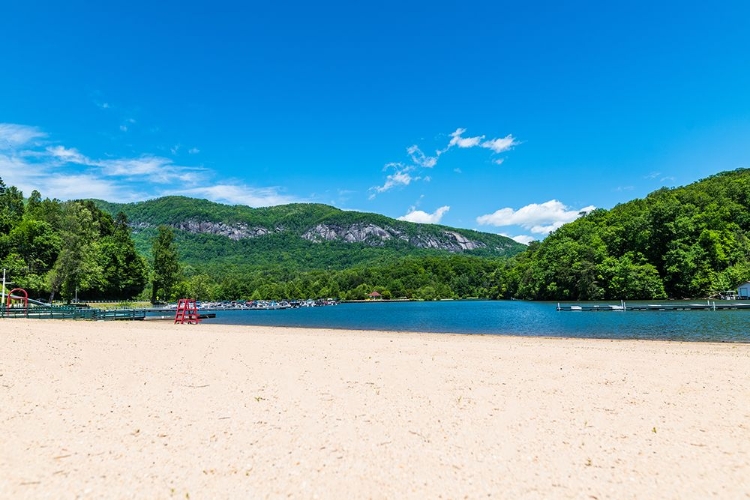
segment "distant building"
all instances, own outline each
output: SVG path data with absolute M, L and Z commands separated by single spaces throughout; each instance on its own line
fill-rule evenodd
M 382 295 L 378 292 L 376 291 L 374 291 L 367 296 L 372 300 L 380 300 L 382 299 Z
M 750 281 L 746 282 L 743 282 L 745 283 L 739 285 L 737 289 L 737 298 L 741 300 L 745 300 L 750 299 Z

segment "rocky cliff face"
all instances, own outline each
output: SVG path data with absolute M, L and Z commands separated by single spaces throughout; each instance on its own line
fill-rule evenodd
M 313 242 L 341 240 L 351 243 L 356 242 L 364 242 L 376 245 L 381 245 L 386 241 L 391 239 L 397 235 L 379 226 L 372 224 L 355 224 L 348 226 L 344 226 L 320 224 L 302 234 L 302 238 Z
M 409 237 L 403 232 L 391 227 L 382 227 L 372 224 L 357 224 L 346 226 L 320 224 L 303 233 L 302 237 L 310 241 L 323 241 L 342 240 L 348 242 L 355 242 L 364 243 L 374 246 L 381 246 L 387 241 L 395 238 L 407 241 L 413 246 L 420 248 L 432 248 L 457 252 L 486 247 L 484 243 L 470 240 L 457 232 L 449 231 L 442 231 L 442 237 L 431 235 L 418 235 Z
M 270 230 L 264 227 L 249 227 L 245 224 L 240 223 L 231 225 L 220 222 L 216 223 L 203 221 L 185 221 L 171 225 L 172 228 L 196 234 L 210 234 L 224 236 L 235 241 L 243 239 L 257 237 L 280 231 L 280 229 Z M 132 226 L 135 231 L 146 228 L 153 227 L 151 224 L 140 222 Z
M 388 240 L 399 239 L 417 248 L 428 248 L 459 252 L 487 247 L 485 243 L 472 240 L 455 231 L 444 230 L 438 234 L 418 234 L 410 236 L 398 229 L 388 226 L 383 227 L 370 223 L 358 223 L 349 225 L 325 224 L 319 224 L 309 229 L 302 234 L 302 238 L 312 242 L 333 241 L 343 241 L 349 243 L 364 243 L 371 246 L 383 246 Z M 190 220 L 171 225 L 175 229 L 197 234 L 208 234 L 224 236 L 236 241 L 243 239 L 260 237 L 273 233 L 284 232 L 284 228 L 280 227 L 269 229 L 265 227 L 250 227 L 244 223 L 230 224 L 219 222 L 211 222 Z M 137 223 L 132 226 L 135 231 L 151 227 L 148 223 Z

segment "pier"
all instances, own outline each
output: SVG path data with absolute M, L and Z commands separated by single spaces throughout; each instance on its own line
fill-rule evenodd
M 175 320 L 175 309 L 151 308 L 131 308 L 101 309 L 85 307 L 65 306 L 32 306 L 30 307 L 0 307 L 0 318 L 60 319 L 72 319 L 102 321 L 118 320 L 129 321 L 154 320 Z M 216 318 L 216 312 L 199 311 L 199 320 Z
M 146 316 L 146 310 L 140 309 L 99 309 L 58 306 L 47 307 L 41 306 L 35 307 L 0 307 L 0 318 L 19 318 L 42 319 L 78 319 L 99 321 L 100 320 L 143 320 Z
M 557 311 L 582 312 L 605 312 L 617 311 L 621 312 L 630 311 L 691 311 L 708 310 L 712 311 L 733 310 L 750 310 L 750 303 L 738 302 L 731 301 L 727 302 L 705 301 L 705 303 L 689 302 L 679 302 L 658 304 L 638 303 L 627 303 L 622 300 L 620 304 L 589 304 L 585 303 L 577 304 L 557 304 Z

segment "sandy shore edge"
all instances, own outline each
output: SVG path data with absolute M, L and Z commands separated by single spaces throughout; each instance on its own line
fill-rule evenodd
M 750 344 L 516 337 L 210 325 L 174 325 L 169 322 L 95 322 L 2 320 L 0 336 L 0 498 L 76 497 L 199 498 L 205 497 L 390 498 L 476 498 L 481 497 L 664 498 L 750 498 Z

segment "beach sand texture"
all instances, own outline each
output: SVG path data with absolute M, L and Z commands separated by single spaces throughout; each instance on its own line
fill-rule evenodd
M 211 325 L 174 325 L 170 322 L 85 322 L 41 320 L 0 320 L 0 498 L 694 498 L 750 498 L 750 345 L 534 338 L 493 336 L 323 330 Z

